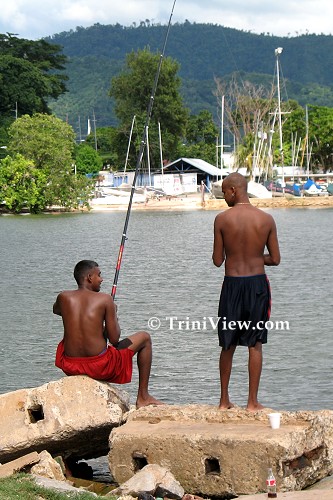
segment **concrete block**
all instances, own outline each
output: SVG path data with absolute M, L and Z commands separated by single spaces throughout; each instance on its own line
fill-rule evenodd
M 266 488 L 267 467 L 272 467 L 276 478 L 279 491 L 300 490 L 326 476 L 332 472 L 333 465 L 332 461 L 333 443 L 332 437 L 333 419 L 333 411 L 282 413 L 282 423 L 280 429 L 272 430 L 269 425 L 267 415 L 271 410 L 253 413 L 240 409 L 221 411 L 214 407 L 198 405 L 187 406 L 166 406 L 142 408 L 129 414 L 127 422 L 119 428 L 113 429 L 110 438 L 109 464 L 111 472 L 116 482 L 121 483 L 127 480 L 137 471 L 148 464 L 157 464 L 169 470 L 180 483 L 187 493 L 206 496 L 240 495 L 264 492 Z
M 50 382 L 38 388 L 24 389 L 0 395 L 0 419 L 1 423 L 0 444 L 0 462 L 7 462 L 32 451 L 38 452 L 46 450 L 53 455 L 59 454 L 65 457 L 92 458 L 104 455 L 108 452 L 108 439 L 112 428 L 123 423 L 125 413 L 129 408 L 129 399 L 127 394 L 108 383 L 97 381 L 85 376 L 73 376 Z

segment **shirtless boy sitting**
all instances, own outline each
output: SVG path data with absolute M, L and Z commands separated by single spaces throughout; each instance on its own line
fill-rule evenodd
M 163 404 L 148 393 L 148 386 L 152 360 L 152 347 L 150 335 L 146 332 L 140 331 L 120 341 L 120 329 L 117 317 L 115 304 L 111 295 L 104 293 L 99 293 L 103 279 L 98 264 L 90 260 L 82 260 L 75 265 L 74 272 L 74 277 L 79 287 L 75 290 L 64 291 L 59 294 L 53 307 L 53 313 L 62 316 L 64 328 L 64 336 L 57 348 L 55 365 L 67 375 L 80 375 L 84 374 L 94 379 L 121 384 L 130 383 L 132 375 L 132 358 L 137 352 L 137 361 L 139 373 L 139 384 L 136 404 L 137 408 L 144 406 Z

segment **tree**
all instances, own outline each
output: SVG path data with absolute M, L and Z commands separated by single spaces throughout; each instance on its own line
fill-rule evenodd
M 219 99 L 223 95 L 227 96 L 225 103 L 226 124 L 236 140 L 236 161 L 238 167 L 246 166 L 249 173 L 252 173 L 253 167 L 259 167 L 271 175 L 273 164 L 281 165 L 282 160 L 278 124 L 279 123 L 277 98 L 275 96 L 275 89 L 273 85 L 268 89 L 262 85 L 255 85 L 246 81 L 239 83 L 236 78 L 232 78 L 228 84 L 223 84 L 220 80 L 216 80 L 217 86 L 216 94 Z M 297 163 L 296 153 L 299 141 L 305 144 L 305 129 L 304 110 L 295 100 L 289 100 L 281 103 L 281 107 L 283 147 L 283 157 L 284 165 L 291 165 Z M 302 162 L 300 157 L 298 161 Z
M 0 199 L 10 211 L 17 213 L 21 212 L 23 208 L 27 208 L 32 213 L 37 213 L 45 207 L 45 199 L 44 194 L 46 189 L 47 177 L 45 173 L 41 170 L 36 168 L 30 160 L 26 160 L 23 156 L 18 154 L 13 157 L 8 156 L 4 159 L 0 161 Z
M 185 138 L 178 151 L 178 156 L 182 157 L 200 158 L 214 165 L 216 161 L 216 139 L 218 136 L 218 130 L 213 120 L 212 114 L 204 109 L 197 115 L 192 115 L 190 116 L 186 125 Z
M 68 124 L 53 116 L 42 114 L 36 114 L 31 117 L 27 115 L 17 119 L 11 126 L 9 130 L 9 142 L 7 151 L 14 158 L 16 154 L 20 154 L 36 168 L 45 174 L 47 181 L 43 189 L 44 207 L 55 205 L 59 205 L 67 208 L 76 207 L 80 204 L 86 204 L 91 196 L 92 188 L 92 182 L 83 175 L 74 175 L 74 165 L 73 154 L 75 145 L 74 141 L 75 133 Z
M 320 167 L 325 171 L 331 170 L 333 159 L 333 109 L 319 106 L 309 106 L 309 148 L 311 151 L 311 162 L 316 168 Z
M 26 158 L 32 161 L 37 168 L 42 168 L 50 173 L 65 169 L 69 170 L 72 168 L 75 136 L 73 129 L 67 124 L 54 116 L 38 113 L 31 116 L 25 115 L 16 120 L 11 126 L 9 130 L 9 139 L 8 150 L 9 154 L 20 153 Z
M 109 95 L 115 99 L 115 111 L 120 123 L 120 130 L 123 135 L 122 145 L 124 159 L 128 140 L 128 136 L 134 114 L 136 117 L 137 131 L 136 135 L 137 149 L 141 140 L 147 113 L 147 108 L 151 94 L 160 58 L 159 54 L 152 54 L 147 48 L 127 55 L 125 69 L 121 74 L 113 78 Z M 152 168 L 159 168 L 159 149 L 158 122 L 161 126 L 163 141 L 163 150 L 167 158 L 172 157 L 177 149 L 179 138 L 183 136 L 188 112 L 184 106 L 179 92 L 181 81 L 177 74 L 180 65 L 168 56 L 163 60 L 154 102 L 152 117 L 149 132 L 149 142 L 152 160 Z M 132 154 L 135 152 L 132 146 Z
M 55 99 L 66 91 L 65 82 L 68 78 L 61 72 L 68 58 L 60 52 L 62 48 L 58 45 L 51 44 L 43 40 L 34 41 L 18 38 L 11 34 L 0 34 L 0 91 L 1 95 L 0 106 L 0 117 L 10 117 L 15 118 L 15 110 L 19 116 L 38 112 L 49 113 L 50 111 L 47 102 L 50 97 Z
M 101 157 L 96 150 L 87 144 L 81 144 L 76 147 L 75 156 L 76 172 L 80 174 L 98 174 L 102 167 L 103 162 Z
M 111 166 L 113 169 L 118 170 L 117 166 L 118 167 L 121 163 L 117 151 L 121 150 L 121 146 L 119 146 L 119 135 L 118 130 L 114 127 L 98 127 L 96 130 L 97 145 L 97 149 L 99 154 L 102 159 L 104 165 Z M 92 147 L 95 145 L 95 138 L 91 133 L 86 139 L 86 143 Z

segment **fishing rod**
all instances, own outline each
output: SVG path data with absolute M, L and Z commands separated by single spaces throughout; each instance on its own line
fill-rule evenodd
M 111 294 L 112 298 L 114 299 L 116 294 L 118 281 L 122 260 L 125 243 L 127 239 L 127 232 L 131 211 L 136 182 L 147 141 L 148 130 L 152 112 L 156 92 L 161 69 L 166 47 L 168 37 L 171 25 L 171 22 L 176 1 L 174 0 L 167 28 L 162 51 L 160 56 L 159 63 L 154 82 L 148 106 L 146 120 L 140 146 L 140 149 L 137 158 L 135 171 L 131 189 L 129 201 L 121 241 L 118 256 L 113 284 Z

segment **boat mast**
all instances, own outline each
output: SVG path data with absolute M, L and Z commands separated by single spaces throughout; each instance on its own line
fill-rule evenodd
M 161 174 L 162 178 L 162 190 L 164 190 L 164 181 L 163 174 L 164 176 L 163 167 L 163 157 L 162 144 L 161 129 L 160 122 L 158 122 L 159 141 L 160 155 Z
M 130 148 L 132 137 L 133 130 L 136 117 L 136 115 L 134 115 L 132 121 L 130 132 L 129 140 L 128 143 L 126 156 L 124 168 L 123 177 L 123 182 L 125 182 L 125 178 L 127 165 L 129 156 Z
M 221 104 L 221 145 L 220 156 L 221 176 L 221 181 L 223 178 L 223 171 L 224 163 L 223 159 L 224 145 L 224 101 L 225 97 L 223 94 Z
M 148 176 L 149 188 L 151 185 L 151 171 L 150 160 L 149 141 L 149 128 L 147 125 L 146 130 L 146 150 L 147 158 L 148 172 Z
M 308 111 L 308 107 L 306 104 L 306 150 L 307 168 L 306 172 L 307 178 L 308 180 L 309 178 L 310 173 L 309 170 L 310 165 L 309 146 L 309 128 Z
M 278 101 L 278 117 L 279 129 L 280 151 L 281 158 L 282 176 L 282 181 L 283 195 L 284 193 L 285 184 L 284 177 L 284 156 L 283 145 L 282 128 L 281 105 L 280 82 L 280 78 L 279 57 L 284 49 L 280 47 L 276 49 L 275 48 L 276 63 L 277 79 Z

